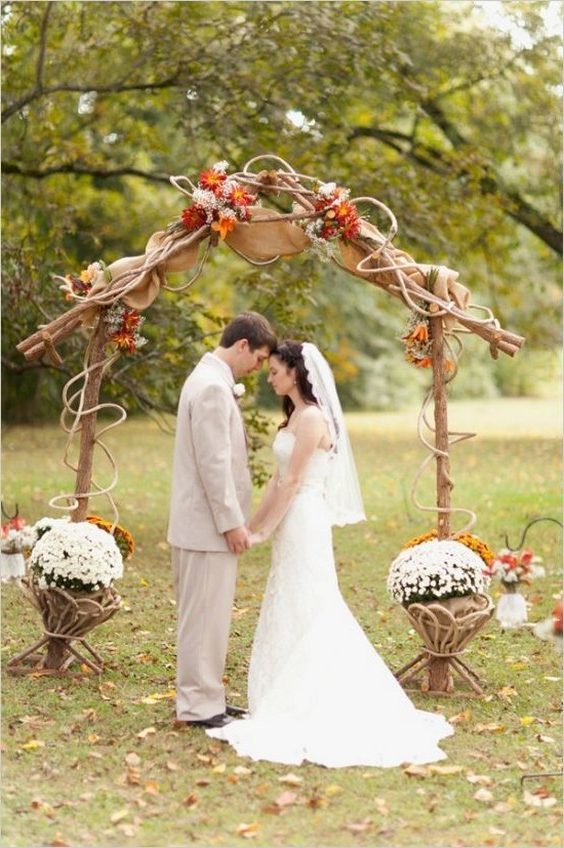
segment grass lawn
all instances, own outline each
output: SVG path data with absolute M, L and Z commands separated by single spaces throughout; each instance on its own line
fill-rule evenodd
M 561 780 L 541 775 L 559 770 L 561 661 L 552 645 L 538 640 L 529 629 L 503 633 L 493 621 L 471 644 L 465 659 L 485 680 L 486 695 L 471 698 L 460 683 L 452 697 L 432 698 L 415 692 L 416 705 L 443 713 L 456 724 L 456 734 L 441 744 L 449 759 L 411 774 L 403 769 L 289 767 L 239 759 L 230 748 L 208 739 L 201 730 L 174 727 L 175 613 L 165 538 L 172 439 L 144 417 L 126 423 L 108 438 L 118 459 L 120 475 L 117 497 L 122 523 L 134 533 L 138 549 L 118 586 L 125 604 L 114 620 L 89 634 L 92 645 L 108 661 L 105 674 L 63 678 L 2 676 L 3 846 L 185 846 L 190 845 L 331 846 L 559 846 Z M 347 602 L 386 662 L 395 670 L 417 654 L 419 643 L 402 610 L 389 600 L 384 585 L 389 564 L 407 539 L 429 528 L 429 520 L 408 502 L 411 483 L 423 453 L 415 439 L 415 411 L 394 414 L 351 414 L 349 420 L 369 521 L 334 533 L 340 583 Z M 560 517 L 560 427 L 557 401 L 520 399 L 453 403 L 450 412 L 453 429 L 477 430 L 479 438 L 453 447 L 454 505 L 472 507 L 480 517 L 475 532 L 498 549 L 507 532 L 514 547 L 527 520 L 540 516 Z M 56 427 L 20 428 L 4 431 L 4 502 L 19 503 L 21 513 L 31 522 L 48 513 L 48 498 L 73 488 L 72 476 L 61 464 L 65 436 Z M 233 703 L 245 704 L 246 669 L 269 561 L 269 549 L 253 549 L 240 560 L 237 596 L 226 675 L 228 696 Z M 548 575 L 525 590 L 533 622 L 548 616 L 560 591 L 561 529 L 547 522 L 533 526 L 526 543 L 542 556 Z M 3 656 L 5 661 L 40 636 L 39 618 L 14 584 L 2 586 Z M 433 502 L 434 472 L 430 469 L 420 491 L 421 500 Z M 537 776 L 520 784 L 524 774 Z

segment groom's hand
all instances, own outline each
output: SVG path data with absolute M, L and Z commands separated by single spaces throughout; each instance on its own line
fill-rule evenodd
M 224 535 L 230 552 L 237 555 L 242 553 L 250 547 L 250 540 L 249 533 L 246 527 L 242 527 L 234 528 L 225 532 Z

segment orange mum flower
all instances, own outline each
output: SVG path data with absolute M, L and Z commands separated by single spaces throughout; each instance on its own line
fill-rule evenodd
M 415 328 L 405 339 L 416 342 L 422 342 L 424 343 L 428 341 L 429 334 L 428 333 L 428 327 L 426 323 L 420 323 Z
M 201 172 L 199 178 L 199 185 L 204 189 L 211 190 L 214 194 L 218 194 L 221 188 L 222 184 L 226 179 L 226 175 L 213 169 L 209 169 Z
M 229 201 L 237 206 L 248 206 L 256 201 L 256 196 L 248 192 L 243 186 L 236 184 L 229 194 Z
M 235 228 L 236 220 L 234 217 L 228 216 L 221 214 L 219 220 L 213 222 L 211 226 L 213 230 L 219 232 L 220 238 L 222 240 Z

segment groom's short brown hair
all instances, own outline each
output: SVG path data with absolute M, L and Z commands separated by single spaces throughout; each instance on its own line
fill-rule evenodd
M 247 339 L 249 346 L 252 351 L 260 347 L 267 346 L 271 352 L 276 347 L 277 339 L 268 320 L 260 314 L 252 311 L 246 311 L 238 315 L 227 324 L 222 334 L 220 342 L 221 347 L 228 348 L 241 339 Z

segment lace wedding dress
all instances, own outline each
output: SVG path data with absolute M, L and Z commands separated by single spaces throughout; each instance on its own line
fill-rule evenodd
M 416 709 L 364 634 L 340 594 L 333 555 L 331 529 L 324 493 L 330 455 L 318 448 L 309 463 L 300 488 L 273 539 L 272 564 L 252 651 L 248 682 L 249 718 L 232 722 L 221 729 L 207 730 L 209 736 L 229 742 L 241 756 L 287 764 L 299 764 L 304 760 L 330 767 L 359 765 L 389 767 L 405 763 L 428 763 L 446 757 L 436 743 L 454 731 L 442 716 Z M 278 432 L 273 448 L 283 477 L 294 445 L 294 435 L 285 429 Z

